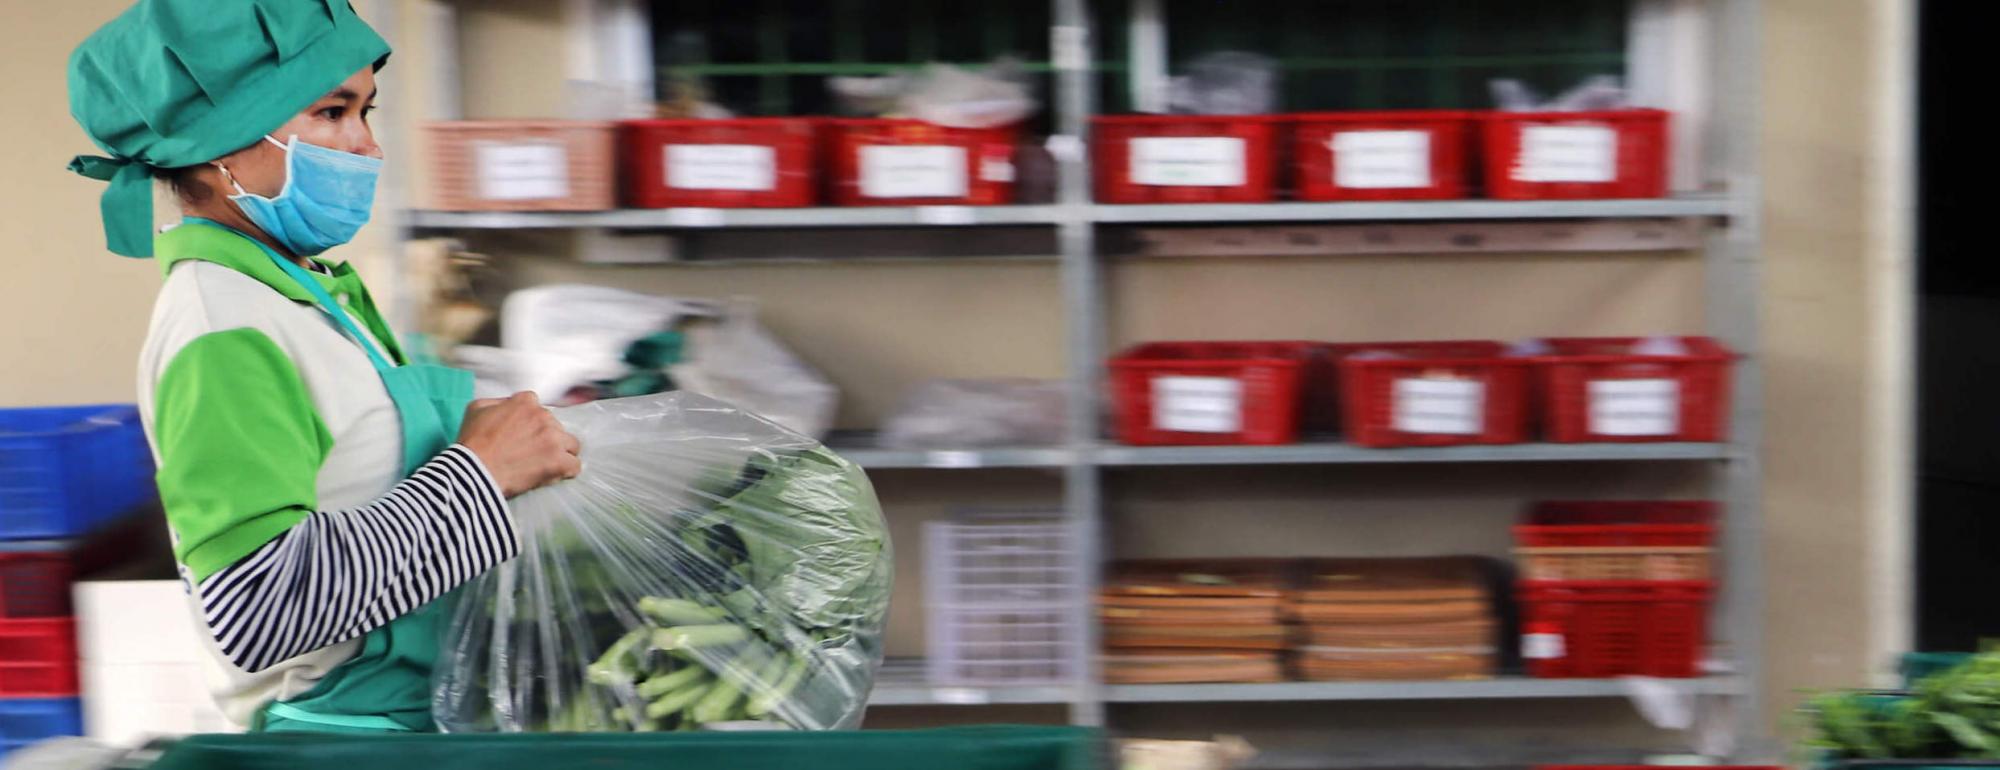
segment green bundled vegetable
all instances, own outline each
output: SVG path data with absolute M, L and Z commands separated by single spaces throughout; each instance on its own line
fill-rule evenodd
M 2000 652 L 1985 652 L 1971 657 L 1964 663 L 1916 682 L 1909 693 L 1843 692 L 1818 696 L 1807 703 L 1802 712 L 1813 732 L 1804 747 L 1822 756 L 1834 759 L 2000 759 Z
M 522 539 L 522 555 L 462 591 L 435 690 L 434 717 L 447 731 L 684 731 L 719 722 L 759 719 L 802 730 L 857 726 L 877 667 L 892 575 L 888 537 L 872 488 L 861 470 L 816 443 L 720 403 L 689 394 L 673 393 L 585 405 L 557 412 L 584 444 L 585 475 L 573 481 L 517 498 L 512 505 Z

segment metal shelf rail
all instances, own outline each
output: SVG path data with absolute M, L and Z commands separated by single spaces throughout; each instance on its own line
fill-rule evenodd
M 1106 685 L 1103 697 L 1110 703 L 1179 703 L 1555 699 L 1615 699 L 1629 696 L 1633 686 L 1619 679 L 1540 679 L 1521 677 L 1502 677 L 1487 680 L 1451 681 L 1278 682 L 1274 683 Z M 1073 698 L 1070 686 L 1046 685 L 987 687 L 936 686 L 926 680 L 922 660 L 890 659 L 879 674 L 869 702 L 876 706 L 1035 704 L 1067 704 Z M 1735 676 L 1713 676 L 1693 679 L 1656 681 L 1654 685 L 1693 695 L 1732 695 L 1740 693 L 1746 682 Z
M 1694 194 L 1659 199 L 1631 200 L 1531 201 L 1482 200 L 1382 202 L 1121 205 L 1083 204 L 1074 210 L 1068 205 L 867 207 L 775 209 L 627 209 L 593 212 L 470 212 L 415 210 L 406 215 L 412 228 L 441 230 L 597 228 L 636 229 L 922 227 L 1060 225 L 1067 215 L 1080 214 L 1091 222 L 1103 224 L 1248 224 L 1290 222 L 1377 221 L 1558 220 L 1635 218 L 1724 217 L 1731 213 L 1730 198 L 1715 194 Z
M 1763 727 L 1761 538 L 1761 378 L 1758 335 L 1760 260 L 1756 138 L 1761 0 L 1714 0 L 1700 5 L 1713 35 L 1711 77 L 1697 130 L 1710 142 L 1701 175 L 1727 190 L 1655 200 L 1294 203 L 1207 205 L 1107 205 L 1092 203 L 1084 144 L 1097 90 L 1091 9 L 1086 0 L 1052 0 L 1051 52 L 1057 196 L 1053 204 L 997 207 L 914 207 L 741 210 L 696 209 L 550 213 L 399 211 L 402 230 L 603 228 L 632 229 L 1043 226 L 1054 228 L 1059 251 L 1060 293 L 1067 314 L 1068 432 L 1063 446 L 942 451 L 878 449 L 866 436 L 838 436 L 832 444 L 870 469 L 1041 468 L 1062 473 L 1065 511 L 1077 554 L 1102 554 L 1103 476 L 1108 470 L 1131 466 L 1383 463 L 1689 461 L 1710 463 L 1711 496 L 1723 502 L 1724 582 L 1715 623 L 1733 675 L 1685 681 L 1695 694 L 1733 696 L 1738 755 L 1758 755 L 1770 744 Z M 1703 252 L 1707 331 L 1745 355 L 1733 377 L 1732 442 L 1723 444 L 1553 445 L 1374 450 L 1325 441 L 1274 447 L 1133 447 L 1106 445 L 1098 434 L 1106 343 L 1104 279 L 1096 242 L 1100 225 L 1150 224 L 1591 219 L 1595 218 L 1692 218 L 1712 223 Z M 1472 682 L 1316 683 L 1177 685 L 1104 685 L 1095 664 L 1100 634 L 1089 602 L 1079 602 L 1070 618 L 1079 628 L 1076 655 L 1086 663 L 1080 680 L 1069 687 L 937 688 L 923 682 L 922 666 L 896 660 L 885 668 L 872 701 L 880 706 L 1038 702 L 1065 705 L 1074 724 L 1104 725 L 1106 703 L 1351 700 L 1619 698 L 1627 687 L 1617 680 L 1545 680 L 1510 678 Z M 457 74 L 449 35 L 428 42 L 446 49 L 431 57 L 443 70 L 430 74 L 441 95 L 434 117 L 456 117 Z M 1100 564 L 1077 567 L 1079 596 L 1095 596 Z M 1134 19 L 1134 35 L 1161 36 L 1160 19 Z M 448 0 L 433 0 L 429 5 L 450 25 Z

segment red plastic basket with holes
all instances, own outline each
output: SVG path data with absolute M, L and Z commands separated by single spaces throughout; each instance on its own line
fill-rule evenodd
M 1537 358 L 1546 439 L 1555 442 L 1717 442 L 1727 440 L 1730 396 L 1730 372 L 1735 355 L 1714 339 L 1703 337 L 1672 338 L 1681 350 L 1667 355 L 1633 354 L 1642 338 L 1547 339 L 1548 354 Z
M 1487 341 L 1422 342 L 1342 344 L 1332 346 L 1338 358 L 1342 427 L 1349 442 L 1368 447 L 1433 446 L 1519 443 L 1526 440 L 1530 403 L 1528 390 L 1531 360 L 1509 356 L 1505 344 Z
M 799 118 L 756 118 L 719 120 L 636 120 L 619 123 L 622 186 L 626 205 L 639 208 L 697 207 L 725 208 L 810 206 L 815 202 L 817 135 L 814 120 Z
M 1710 501 L 1551 501 L 1537 504 L 1514 529 L 1516 545 L 1526 547 L 1710 546 L 1714 542 L 1717 505 Z
M 914 120 L 886 119 L 836 119 L 820 121 L 832 202 L 844 206 L 910 205 L 997 205 L 1012 202 L 1014 193 L 1016 128 L 1010 127 L 975 129 L 947 127 Z
M 78 662 L 73 618 L 29 618 L 25 619 L 0 619 L 0 698 L 69 696 L 78 694 Z
M 1581 199 L 1656 198 L 1666 195 L 1668 178 L 1668 113 L 1659 109 L 1570 112 L 1490 112 L 1481 119 L 1487 196 L 1498 199 Z
M 1294 115 L 1292 131 L 1298 198 L 1313 201 L 1452 199 L 1466 197 L 1471 166 L 1472 114 L 1458 111 L 1420 111 L 1313 113 Z
M 1706 640 L 1704 629 L 1713 585 L 1706 582 L 1608 581 L 1521 582 L 1522 652 L 1529 674 L 1543 678 L 1600 678 L 1632 675 L 1679 678 L 1697 677 Z
M 1325 345 L 1296 341 L 1216 342 L 1156 342 L 1136 346 L 1114 358 L 1110 365 L 1118 437 L 1124 443 L 1138 445 L 1268 445 L 1293 443 L 1298 437 L 1308 384 L 1325 364 Z
M 1624 580 L 1707 581 L 1713 579 L 1712 560 L 1717 505 L 1708 501 L 1565 501 L 1539 503 L 1514 528 L 1517 561 L 1523 580 Z
M 1272 115 L 1225 116 L 1127 115 L 1094 118 L 1092 160 L 1098 202 L 1116 204 L 1262 202 L 1275 198 L 1276 154 L 1285 117 Z
M 49 552 L 0 553 L 0 618 L 34 618 L 65 617 L 71 614 L 71 585 L 73 577 L 73 562 L 67 553 Z

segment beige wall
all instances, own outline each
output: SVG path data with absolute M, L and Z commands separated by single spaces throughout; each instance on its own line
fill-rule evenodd
M 9 7 L 0 37 L 0 110 L 0 166 L 9 170 L 9 179 L 0 186 L 0 286 L 0 406 L 131 401 L 135 398 L 137 354 L 159 280 L 151 262 L 116 257 L 104 250 L 97 199 L 105 184 L 70 174 L 64 167 L 73 155 L 98 152 L 70 118 L 66 90 L 66 61 L 71 48 L 130 3 L 125 0 L 77 0 Z
M 1774 699 L 1783 700 L 1800 689 L 1861 683 L 1867 673 L 1887 667 L 1907 625 L 1908 594 L 1883 596 L 1875 589 L 1886 582 L 1908 586 L 1899 552 L 1910 524 L 1900 490 L 1907 486 L 1908 461 L 1894 452 L 1908 437 L 1882 428 L 1880 396 L 1907 374 L 1906 347 L 1879 336 L 1905 328 L 1896 319 L 1915 298 L 1876 291 L 1886 281 L 1909 285 L 1895 274 L 1905 254 L 1885 254 L 1901 214 L 1875 192 L 1895 183 L 1896 137 L 1880 111 L 1899 108 L 1904 86 L 1885 79 L 1905 52 L 1888 47 L 1899 9 L 1910 4 L 1893 0 L 1773 0 L 1767 3 L 1764 127 L 1768 437 L 1766 460 L 1769 602 L 1767 651 Z
M 1867 421 L 1884 357 L 1873 338 L 1886 307 L 1870 293 L 1882 264 L 1871 248 L 1886 220 L 1864 191 L 1875 181 L 1881 85 L 1870 77 L 1888 56 L 1872 20 L 1894 0 L 1773 0 L 1767 3 L 1765 141 L 1769 441 L 1768 452 L 1769 692 L 1776 710 L 1799 689 L 1856 683 L 1882 662 L 1868 640 L 1890 605 L 1869 602 L 1868 565 L 1883 563 L 1873 532 L 1896 511 L 1870 503 L 1892 476 L 1877 453 L 1883 424 Z M 1132 261 L 1111 267 L 1112 326 L 1117 341 L 1179 336 L 1300 336 L 1337 339 L 1688 331 L 1700 328 L 1700 266 L 1690 255 L 1317 258 Z M 1051 263 L 1000 262 L 687 268 L 583 266 L 542 255 L 533 242 L 499 238 L 485 244 L 520 281 L 574 280 L 697 295 L 751 294 L 763 301 L 772 328 L 849 391 L 842 422 L 869 426 L 892 406 L 897 391 L 928 375 L 1058 374 L 1061 318 Z M 69 48 L 124 0 L 75 0 L 16 15 L 0 51 L 8 115 L 0 148 L 18 178 L 1 189 L 0 244 L 11 268 L 0 290 L 0 405 L 131 398 L 132 364 L 155 280 L 150 264 L 113 258 L 101 251 L 94 184 L 61 171 L 64 160 L 88 147 L 67 116 L 61 69 Z M 1556 491 L 1580 494 L 1671 493 L 1698 483 L 1685 468 L 1464 473 L 1449 492 L 1430 471 L 1296 468 L 1247 471 L 1126 472 L 1110 482 L 1120 553 L 1236 553 L 1455 550 L 1501 554 L 1510 502 Z M 509 0 L 461 4 L 467 116 L 506 117 L 561 113 L 562 58 L 553 2 Z M 1035 474 L 977 474 L 962 481 L 905 472 L 880 479 L 904 547 L 892 653 L 917 653 L 923 636 L 915 589 L 917 524 L 965 501 L 1000 494 L 1015 502 L 1056 502 L 1055 481 Z M 423 15 L 411 0 L 397 19 L 403 52 L 387 77 L 412 77 L 423 52 L 411 49 Z M 416 120 L 427 98 L 421 82 L 392 83 L 391 119 Z M 1180 716 L 1136 711 L 1126 717 L 1172 726 Z

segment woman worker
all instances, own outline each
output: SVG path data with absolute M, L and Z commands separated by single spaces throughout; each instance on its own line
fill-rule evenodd
M 82 42 L 70 58 L 69 85 L 73 116 L 108 157 L 78 157 L 71 169 L 110 184 L 100 204 L 110 251 L 157 260 L 164 279 L 140 362 L 140 407 L 179 567 L 194 611 L 208 629 L 214 690 L 228 716 L 259 731 L 430 731 L 429 679 L 451 590 L 519 552 L 507 498 L 579 473 L 578 444 L 530 394 L 469 406 L 471 378 L 467 372 L 409 364 L 353 268 L 321 255 L 353 238 L 369 217 L 382 154 L 368 123 L 388 45 L 342 0 L 142 0 Z M 155 235 L 150 191 L 155 179 L 170 189 L 183 217 Z

